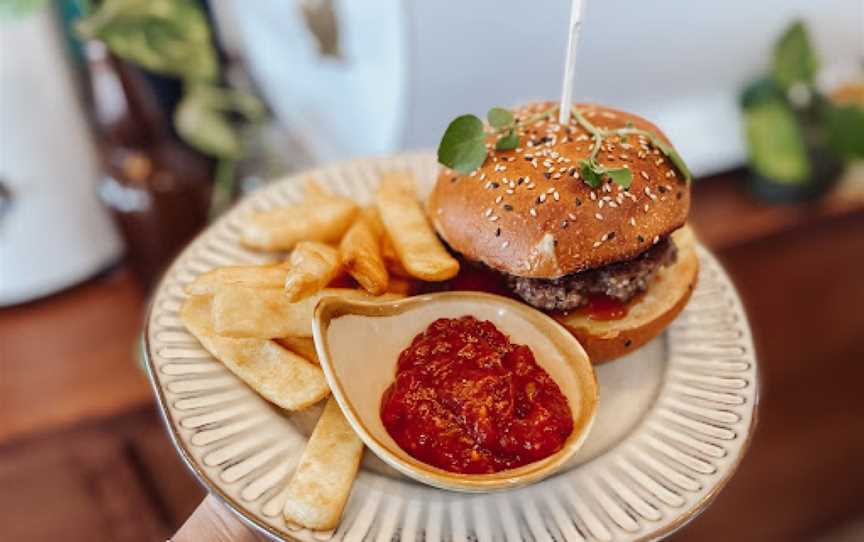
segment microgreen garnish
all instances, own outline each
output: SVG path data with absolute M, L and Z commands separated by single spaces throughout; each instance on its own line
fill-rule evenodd
M 492 107 L 487 114 L 487 120 L 492 127 L 498 129 L 512 127 L 515 120 L 513 114 L 509 111 L 505 109 L 497 107 Z
M 477 117 L 471 114 L 459 116 L 451 122 L 445 132 L 438 149 L 438 161 L 448 167 L 461 173 L 466 174 L 478 168 L 485 160 L 487 153 L 485 145 L 485 135 L 482 121 Z
M 591 135 L 593 142 L 590 156 L 578 162 L 580 176 L 585 183 L 594 188 L 600 187 L 606 176 L 623 188 L 630 188 L 633 177 L 630 167 L 607 167 L 598 162 L 597 158 L 605 138 L 616 137 L 625 144 L 631 136 L 644 137 L 667 157 L 687 182 L 692 179 L 691 173 L 677 151 L 663 141 L 653 132 L 637 128 L 629 120 L 622 129 L 603 129 L 596 127 L 577 110 L 573 110 L 571 114 L 573 119 Z M 462 174 L 468 174 L 482 166 L 487 156 L 486 141 L 487 132 L 480 118 L 469 114 L 456 117 L 446 129 L 438 148 L 438 162 Z M 491 134 L 496 135 L 495 149 L 500 151 L 516 149 L 520 144 L 520 137 L 516 126 L 528 126 L 557 112 L 556 106 L 519 122 L 510 110 L 498 107 L 491 108 L 486 114 Z
M 438 147 L 438 162 L 462 174 L 467 174 L 479 168 L 485 160 L 487 155 L 485 144 L 485 133 L 482 121 L 474 115 L 469 114 L 458 117 L 452 121 L 446 130 Z M 512 112 L 506 109 L 498 107 L 492 107 L 487 114 L 487 119 L 492 129 L 492 133 L 498 136 L 495 145 L 496 150 L 512 150 L 518 147 L 520 143 L 520 138 L 516 131 L 516 120 Z M 521 125 L 528 125 L 544 118 L 554 112 L 555 108 L 550 109 L 523 121 Z
M 571 114 L 578 124 L 591 134 L 593 141 L 590 157 L 579 161 L 580 173 L 586 183 L 595 188 L 601 185 L 603 176 L 607 175 L 615 182 L 624 188 L 629 188 L 632 182 L 632 171 L 626 166 L 618 168 L 608 168 L 599 164 L 596 159 L 605 138 L 617 136 L 623 141 L 631 135 L 644 137 L 667 157 L 683 176 L 686 182 L 691 181 L 692 175 L 681 157 L 675 149 L 665 143 L 653 132 L 633 127 L 633 123 L 628 121 L 624 128 L 606 130 L 598 128 L 589 121 L 577 110 L 573 110 Z

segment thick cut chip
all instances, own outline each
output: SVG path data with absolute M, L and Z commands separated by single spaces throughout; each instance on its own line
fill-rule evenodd
M 307 177 L 304 182 L 304 193 L 306 201 L 309 202 L 319 199 L 325 199 L 333 197 L 332 191 L 331 192 L 320 185 L 314 177 Z
M 266 339 L 238 339 L 222 337 L 214 332 L 211 320 L 211 299 L 207 296 L 194 296 L 187 299 L 181 310 L 181 318 L 190 333 L 195 336 L 204 348 L 220 361 L 233 373 L 267 400 L 287 410 L 301 410 L 319 401 L 328 395 L 329 389 L 321 369 L 298 355 Z
M 389 274 L 393 276 L 408 279 L 414 279 L 405 268 L 400 260 L 392 241 L 386 231 L 381 235 L 381 247 L 382 257 Z
M 365 289 L 374 295 L 380 295 L 387 290 L 389 276 L 382 257 L 380 243 L 380 233 L 376 233 L 365 213 L 361 213 L 343 237 L 339 249 L 343 265 L 347 272 Z
M 312 241 L 302 241 L 296 245 L 289 258 L 289 264 L 290 268 L 286 276 L 284 284 L 285 294 L 289 302 L 296 302 L 324 288 L 340 271 L 340 262 L 339 251 L 328 245 Z
M 311 198 L 307 203 L 254 214 L 245 221 L 241 227 L 241 243 L 253 249 L 269 251 L 289 250 L 301 241 L 307 240 L 323 242 L 336 242 L 351 224 L 357 212 L 357 205 L 348 198 L 332 195 Z
M 403 266 L 411 276 L 428 281 L 441 281 L 449 279 L 459 272 L 459 263 L 447 251 L 437 237 L 429 223 L 414 193 L 407 186 L 406 178 L 410 179 L 406 173 L 390 173 L 384 175 L 377 196 L 377 204 L 382 221 Z
M 312 337 L 312 320 L 315 307 L 321 298 L 332 295 L 354 299 L 377 300 L 398 297 L 390 294 L 378 297 L 374 297 L 361 290 L 335 288 L 322 290 L 296 303 L 289 302 L 282 289 L 255 289 L 239 287 L 226 287 L 221 289 L 213 296 L 212 311 L 213 326 L 216 333 L 227 337 L 244 338 L 277 338 L 289 336 L 302 337 Z
M 294 337 L 290 336 L 276 339 L 275 340 L 279 345 L 303 357 L 309 361 L 314 363 L 320 365 L 313 339 L 306 337 Z
M 216 268 L 199 276 L 184 289 L 188 295 L 213 295 L 221 288 L 227 286 L 241 286 L 251 288 L 279 288 L 284 285 L 288 268 L 284 263 L 269 265 L 229 266 Z
M 363 450 L 363 445 L 341 412 L 335 400 L 330 397 L 304 451 L 293 476 L 288 485 L 287 496 L 283 511 L 286 521 L 314 530 L 327 530 L 337 526 L 357 473 Z

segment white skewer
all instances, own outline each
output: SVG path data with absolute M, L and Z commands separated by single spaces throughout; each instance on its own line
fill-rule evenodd
M 568 48 L 565 63 L 563 84 L 561 100 L 559 111 L 559 124 L 568 124 L 571 110 L 573 91 L 573 87 L 578 40 L 581 25 L 584 6 L 587 0 L 571 0 L 571 13 L 568 40 Z

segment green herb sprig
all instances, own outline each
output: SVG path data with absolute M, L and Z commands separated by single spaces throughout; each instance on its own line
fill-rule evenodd
M 606 130 L 596 127 L 577 110 L 573 110 L 571 114 L 578 124 L 591 134 L 593 141 L 592 151 L 588 159 L 581 159 L 578 163 L 580 174 L 584 182 L 593 188 L 598 188 L 602 184 L 604 176 L 608 176 L 615 182 L 624 188 L 629 188 L 632 183 L 632 171 L 626 166 L 618 168 L 609 168 L 598 163 L 597 156 L 605 139 L 616 136 L 625 141 L 630 136 L 644 137 L 667 157 L 688 183 L 692 179 L 692 175 L 679 153 L 672 147 L 664 142 L 653 132 L 634 127 L 629 121 L 624 128 Z
M 571 114 L 574 120 L 592 136 L 593 144 L 590 156 L 578 162 L 580 176 L 584 182 L 593 188 L 601 187 L 605 176 L 624 188 L 629 188 L 632 183 L 632 172 L 628 166 L 612 168 L 599 164 L 597 157 L 604 141 L 608 138 L 617 136 L 624 141 L 630 136 L 644 137 L 665 155 L 688 183 L 692 176 L 684 161 L 674 148 L 664 142 L 654 132 L 636 128 L 630 122 L 623 128 L 609 130 L 598 128 L 576 109 Z M 444 134 L 438 148 L 438 162 L 462 174 L 467 174 L 481 167 L 487 156 L 486 132 L 482 121 L 474 115 L 469 114 L 458 117 L 451 122 Z M 519 146 L 520 138 L 516 131 L 519 122 L 509 110 L 494 106 L 486 115 L 493 134 L 498 135 L 495 146 L 496 150 L 512 150 Z M 558 110 L 556 106 L 520 122 L 524 126 L 549 117 Z
M 438 162 L 462 174 L 467 174 L 481 167 L 487 156 L 486 141 L 486 133 L 482 120 L 475 115 L 468 114 L 457 117 L 450 123 L 443 136 L 438 149 Z M 498 136 L 495 145 L 496 150 L 514 150 L 520 145 L 520 138 L 516 132 L 517 124 L 528 125 L 548 117 L 558 109 L 554 107 L 519 122 L 510 110 L 494 106 L 487 112 L 487 119 L 493 134 Z

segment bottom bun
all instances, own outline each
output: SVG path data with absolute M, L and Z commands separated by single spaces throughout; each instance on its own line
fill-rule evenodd
M 671 234 L 678 249 L 677 261 L 672 266 L 661 269 L 647 291 L 629 306 L 627 315 L 621 319 L 605 321 L 593 320 L 583 314 L 555 315 L 556 319 L 568 329 L 580 342 L 594 364 L 612 360 L 634 351 L 661 333 L 685 307 L 698 279 L 699 263 L 694 236 L 691 228 L 686 225 Z

